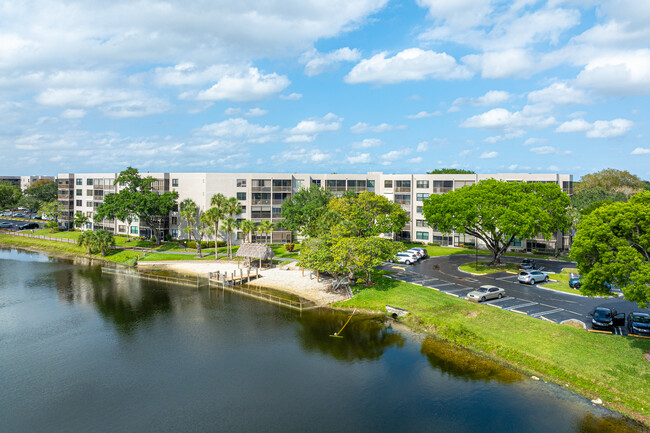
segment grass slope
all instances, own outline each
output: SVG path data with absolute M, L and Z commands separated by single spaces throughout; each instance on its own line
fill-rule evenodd
M 650 348 L 650 340 L 590 333 L 569 326 L 559 325 L 452 297 L 431 289 L 378 276 L 376 287 L 361 289 L 355 297 L 335 306 L 384 312 L 387 304 L 409 309 L 410 313 L 405 319 L 406 323 L 424 332 L 429 333 L 506 363 L 516 368 L 562 385 L 591 398 L 601 398 L 607 406 L 650 424 L 650 364 L 642 357 Z

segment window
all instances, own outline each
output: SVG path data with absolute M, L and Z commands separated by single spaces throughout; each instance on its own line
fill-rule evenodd
M 179 182 L 177 178 L 176 179 L 172 179 L 172 187 L 177 187 L 179 186 Z
M 313 179 L 312 182 L 312 184 L 314 184 L 318 186 L 319 188 L 321 185 L 321 180 L 319 179 Z
M 237 200 L 246 200 L 246 192 L 236 192 Z
M 126 226 L 124 225 L 119 225 L 118 227 L 118 231 L 121 232 L 125 232 L 126 230 Z
M 239 240 L 244 240 L 244 232 L 239 231 L 239 232 L 236 233 L 236 239 Z
M 132 226 L 130 229 L 130 233 L 133 234 L 137 235 L 139 232 L 139 228 L 136 226 Z
M 416 187 L 420 189 L 425 189 L 429 188 L 429 181 L 427 180 L 417 180 L 416 183 Z
M 177 212 L 179 211 L 179 207 L 178 203 L 174 203 L 172 210 L 173 212 Z
M 92 207 L 92 201 L 87 201 L 86 204 L 87 207 Z
M 422 214 L 422 206 L 417 206 L 416 209 L 416 213 Z
M 302 189 L 304 186 L 304 180 L 302 179 L 295 179 L 294 182 L 294 188 L 297 189 Z
M 242 211 L 241 211 L 240 215 L 244 215 L 246 212 L 246 206 L 241 206 Z
M 410 194 L 395 194 L 394 202 L 397 203 L 405 205 L 409 205 L 411 201 L 411 198 Z
M 177 225 L 178 223 L 178 218 L 176 217 L 171 217 L 171 224 L 173 225 Z
M 428 227 L 426 220 L 416 220 L 416 227 Z
M 273 207 L 272 210 L 273 218 L 280 218 L 281 216 L 281 207 Z
M 93 179 L 89 178 L 86 183 L 88 185 L 93 185 Z
M 83 201 L 81 200 L 76 200 L 76 206 L 82 207 L 81 206 L 83 205 Z
M 369 180 L 368 179 L 367 184 L 368 189 L 375 188 L 375 180 Z
M 86 193 L 87 196 L 91 196 L 93 195 L 93 191 L 91 190 L 87 190 Z
M 422 201 L 429 198 L 429 194 L 427 193 L 417 193 L 416 196 L 417 201 Z
M 83 179 L 79 178 L 77 178 L 76 181 L 76 185 L 82 185 L 83 183 Z
M 86 228 L 88 229 L 92 229 L 92 223 L 88 222 L 87 224 L 86 222 Z
M 416 232 L 416 239 L 421 240 L 429 240 L 429 233 L 427 232 Z
M 522 245 L 522 240 L 518 238 L 515 238 L 513 242 L 512 246 L 519 247 L 523 246 Z
M 245 187 L 247 186 L 246 181 L 246 179 L 237 179 L 236 182 L 236 186 L 239 187 Z
M 76 189 L 76 195 L 79 196 L 83 195 L 82 190 L 83 189 Z
M 385 180 L 384 184 L 384 188 L 392 188 L 392 180 Z
M 173 229 L 172 228 L 171 233 L 172 238 L 177 238 L 178 236 L 178 229 Z

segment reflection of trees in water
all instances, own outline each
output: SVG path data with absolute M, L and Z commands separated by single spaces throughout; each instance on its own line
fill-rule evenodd
M 426 356 L 430 364 L 434 369 L 439 370 L 452 376 L 469 380 L 491 381 L 495 380 L 502 383 L 511 383 L 523 380 L 523 376 L 516 372 L 493 361 L 479 357 L 466 350 L 450 345 L 450 344 L 434 338 L 427 338 L 422 342 L 421 353 Z
M 637 423 L 626 419 L 622 417 L 606 416 L 603 417 L 595 415 L 591 413 L 587 413 L 577 422 L 576 431 L 582 433 L 633 433 L 648 432 L 649 430 Z
M 298 337 L 302 348 L 306 350 L 326 354 L 342 361 L 369 360 L 378 360 L 387 349 L 394 346 L 402 347 L 406 340 L 401 334 L 394 332 L 385 326 L 382 319 L 365 316 L 354 316 L 341 334 L 343 338 L 332 338 L 331 335 L 339 331 L 350 315 L 331 311 L 316 310 L 304 314 L 297 320 L 300 325 Z

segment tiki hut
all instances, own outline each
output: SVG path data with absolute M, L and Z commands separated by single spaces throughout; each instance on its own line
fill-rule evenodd
M 253 243 L 245 243 L 241 245 L 236 254 L 236 257 L 244 257 L 250 259 L 260 259 L 260 268 L 262 264 L 262 260 L 268 260 L 273 258 L 274 254 L 270 246 L 265 244 Z

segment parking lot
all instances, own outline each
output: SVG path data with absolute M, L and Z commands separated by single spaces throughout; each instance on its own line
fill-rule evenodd
M 640 309 L 637 304 L 621 298 L 591 298 L 569 293 L 542 288 L 543 284 L 531 286 L 518 283 L 516 274 L 503 272 L 486 275 L 472 275 L 458 270 L 458 266 L 473 260 L 475 256 L 465 255 L 452 255 L 454 256 L 431 257 L 410 265 L 387 263 L 380 268 L 394 272 L 386 277 L 426 287 L 454 297 L 464 298 L 470 292 L 482 285 L 490 284 L 505 289 L 505 298 L 485 301 L 486 305 L 556 323 L 561 323 L 572 319 L 580 321 L 591 331 L 627 335 L 627 326 L 616 326 L 613 331 L 592 330 L 590 313 L 598 306 L 614 308 L 620 313 L 627 314 L 632 311 L 641 311 L 650 313 L 649 309 Z M 565 267 L 575 268 L 575 263 L 549 260 L 535 260 L 544 271 L 558 273 Z M 506 258 L 505 261 L 520 262 L 520 258 Z
M 18 231 L 20 226 L 31 222 L 32 221 L 14 219 L 10 219 L 2 218 L 4 219 L 0 219 L 0 230 Z M 38 222 L 39 228 L 43 228 L 45 224 L 44 222 Z M 6 227 L 5 228 L 3 223 L 7 223 L 11 225 L 10 227 Z

